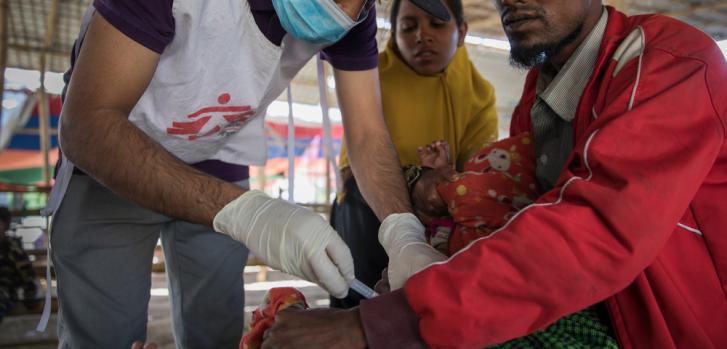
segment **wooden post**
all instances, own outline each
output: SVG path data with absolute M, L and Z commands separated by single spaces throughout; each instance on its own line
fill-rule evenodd
M 0 104 L 4 99 L 4 85 L 5 71 L 7 64 L 8 34 L 8 23 L 7 18 L 8 12 L 8 0 L 0 0 Z M 0 108 L 0 135 L 2 130 L 2 113 Z
M 628 15 L 628 5 L 627 5 L 625 0 L 609 0 L 607 3 L 614 7 L 616 9 L 622 12 L 626 12 Z
M 331 169 L 333 158 L 333 154 L 329 151 L 328 146 L 324 145 L 325 169 L 325 200 L 323 204 L 330 205 L 331 187 Z M 327 81 L 328 83 L 329 69 L 325 63 L 323 66 L 324 93 L 318 97 L 326 100 L 325 105 L 330 107 L 330 101 L 328 88 Z M 331 129 L 331 142 L 332 140 L 332 127 Z M 330 210 L 325 210 L 328 212 Z
M 42 174 L 43 182 L 46 187 L 51 185 L 50 179 L 49 162 L 50 129 L 49 131 L 49 108 L 47 95 L 43 83 L 37 92 L 38 98 L 38 106 L 40 126 L 39 129 L 40 145 L 43 157 L 43 163 Z M 43 79 L 44 74 L 41 74 L 41 79 Z
M 51 178 L 49 169 L 50 165 L 49 161 L 50 131 L 50 113 L 47 95 L 45 89 L 45 75 L 47 67 L 47 51 L 52 48 L 54 34 L 56 25 L 59 6 L 59 0 L 53 0 L 51 9 L 46 22 L 46 27 L 43 50 L 40 57 L 40 86 L 38 92 L 39 101 L 38 106 L 40 122 L 40 135 L 41 139 L 40 143 L 43 156 L 43 166 L 42 171 L 45 186 L 51 186 Z
M 264 165 L 262 166 L 258 166 L 254 167 L 256 170 L 256 175 L 259 188 L 258 189 L 262 191 L 265 191 L 267 183 L 267 179 L 265 171 L 265 167 Z

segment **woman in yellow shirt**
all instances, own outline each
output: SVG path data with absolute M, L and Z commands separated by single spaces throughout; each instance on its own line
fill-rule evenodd
M 430 7 L 416 0 L 393 0 L 391 8 L 392 37 L 379 57 L 379 67 L 384 115 L 402 165 L 419 164 L 417 148 L 439 140 L 446 140 L 450 146 L 450 158 L 455 160 L 459 169 L 471 152 L 497 139 L 497 119 L 494 90 L 490 83 L 483 79 L 472 64 L 463 45 L 468 26 L 464 20 L 461 0 L 444 0 L 450 18 L 442 21 L 441 14 L 433 12 Z M 340 154 L 340 166 L 345 187 L 333 205 L 330 222 L 351 248 L 357 278 L 372 287 L 379 280 L 388 260 L 383 248 L 378 243 L 377 234 L 380 223 L 361 195 L 349 167 L 345 141 Z M 351 307 L 357 305 L 360 299 L 357 294 L 350 293 L 344 300 L 331 299 L 331 307 Z

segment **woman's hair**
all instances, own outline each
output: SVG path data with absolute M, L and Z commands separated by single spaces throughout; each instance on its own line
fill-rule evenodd
M 463 8 L 461 0 L 445 0 L 449 8 L 453 15 L 455 20 L 458 27 L 464 22 L 463 12 Z M 396 33 L 397 18 L 401 2 L 401 0 L 393 0 L 391 6 L 390 20 L 392 33 Z

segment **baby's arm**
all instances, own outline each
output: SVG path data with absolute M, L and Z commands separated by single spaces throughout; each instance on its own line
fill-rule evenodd
M 442 140 L 436 141 L 426 146 L 419 147 L 417 150 L 421 160 L 422 166 L 434 168 L 438 168 L 446 166 L 451 166 L 449 156 L 449 147 L 448 142 Z

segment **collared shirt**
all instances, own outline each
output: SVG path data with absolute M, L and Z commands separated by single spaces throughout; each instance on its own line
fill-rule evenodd
M 608 12 L 604 10 L 599 21 L 579 47 L 565 64 L 560 71 L 554 72 L 549 69 L 542 69 L 539 75 L 536 86 L 537 98 L 531 110 L 531 119 L 535 141 L 536 157 L 536 176 L 542 191 L 547 191 L 553 188 L 573 147 L 573 136 L 572 121 L 575 116 L 580 99 L 593 71 L 604 34 L 608 18 Z

